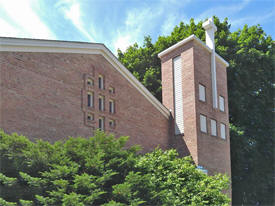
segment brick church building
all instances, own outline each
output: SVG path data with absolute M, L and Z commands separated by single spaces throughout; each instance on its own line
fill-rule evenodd
M 70 136 L 77 136 L 90 137 L 97 128 L 118 136 L 125 135 L 130 136 L 129 144 L 139 144 L 144 148 L 144 152 L 150 151 L 158 146 L 164 149 L 175 148 L 183 155 L 191 155 L 196 165 L 204 168 L 210 175 L 217 172 L 226 173 L 231 177 L 230 158 L 230 147 L 228 109 L 227 80 L 226 70 L 228 63 L 215 52 L 214 37 L 216 27 L 211 18 L 202 25 L 206 31 L 206 44 L 193 35 L 181 41 L 160 53 L 162 76 L 162 93 L 163 99 L 161 103 L 122 65 L 111 51 L 102 44 L 95 43 L 60 41 L 0 37 L 0 127 L 7 133 L 16 132 L 32 139 L 39 138 L 50 141 L 54 141 Z

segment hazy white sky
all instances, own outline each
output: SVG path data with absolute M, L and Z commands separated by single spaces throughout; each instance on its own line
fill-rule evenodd
M 178 25 L 180 21 L 189 22 L 190 18 L 194 18 L 197 21 L 216 15 L 222 20 L 227 16 L 231 25 L 231 30 L 235 31 L 240 28 L 245 24 L 252 25 L 260 24 L 266 33 L 274 38 L 275 34 L 275 0 L 141 0 L 37 0 L 0 0 L 0 36 L 48 39 L 76 41 L 83 41 L 103 43 L 115 53 L 118 48 L 124 51 L 130 45 L 136 42 L 142 44 L 145 35 L 150 35 L 154 41 L 160 35 L 169 35 L 174 26 Z

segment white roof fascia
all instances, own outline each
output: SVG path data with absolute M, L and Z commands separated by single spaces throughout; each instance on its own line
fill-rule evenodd
M 198 43 L 204 48 L 210 52 L 211 52 L 211 50 L 206 44 L 193 34 L 192 35 L 186 38 L 172 46 L 163 51 L 158 54 L 158 57 L 161 58 L 165 55 L 169 53 L 175 49 L 189 42 L 190 41 L 194 40 Z M 219 55 L 216 53 L 215 52 L 216 59 L 220 60 L 227 68 L 229 65 L 230 64 Z
M 83 42 L 75 42 L 65 41 L 49 40 L 27 39 L 16 38 L 0 37 L 0 51 L 23 52 L 36 52 L 59 53 L 69 53 L 92 54 L 100 54 L 105 57 L 108 62 L 121 74 L 151 103 L 169 120 L 170 114 L 168 109 L 162 104 L 141 84 L 132 74 L 129 70 L 122 65 L 116 57 L 104 44 Z
M 0 51 L 26 52 L 48 52 L 67 53 L 84 53 L 88 52 L 90 54 L 91 52 L 95 54 L 99 54 L 100 46 L 102 44 L 90 43 L 72 42 L 64 41 L 46 40 L 30 39 L 12 38 L 0 37 Z
M 120 62 L 115 56 L 112 52 L 103 45 L 103 46 L 105 49 L 105 51 L 110 58 L 111 56 L 111 60 L 114 62 L 110 62 L 113 66 L 117 65 L 116 67 L 123 76 L 132 83 L 134 87 L 140 91 L 158 110 L 167 118 L 169 119 L 170 115 L 170 111 L 151 94 L 132 74 L 127 68 L 123 66 Z M 109 60 L 108 57 L 107 60 Z
M 183 45 L 192 40 L 193 40 L 195 35 L 192 35 L 182 40 L 170 47 L 159 53 L 158 56 L 160 58 L 169 53 L 175 49 Z

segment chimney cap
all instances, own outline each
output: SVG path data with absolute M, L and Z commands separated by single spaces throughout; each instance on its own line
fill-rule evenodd
M 209 18 L 208 20 L 203 23 L 203 25 L 202 25 L 205 30 L 209 30 L 213 29 L 215 33 L 217 30 L 217 28 L 215 24 L 214 25 L 214 21 L 213 17 Z

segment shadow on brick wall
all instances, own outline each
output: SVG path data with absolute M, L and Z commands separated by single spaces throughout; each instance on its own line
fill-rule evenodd
M 170 117 L 170 121 L 169 132 L 170 136 L 169 143 L 169 148 L 172 149 L 176 149 L 179 154 L 180 157 L 189 156 L 190 154 L 190 152 L 183 138 L 183 135 L 185 134 L 179 135 L 173 135 L 175 134 L 174 129 L 174 119 L 171 114 Z

